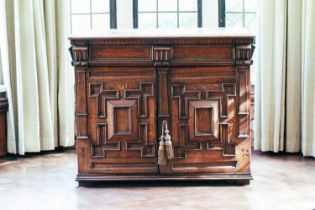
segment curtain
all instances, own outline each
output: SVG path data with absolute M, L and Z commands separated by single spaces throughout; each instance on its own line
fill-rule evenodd
M 315 52 L 315 0 L 305 0 L 303 5 L 302 30 L 302 88 L 302 145 L 302 150 L 303 154 L 307 156 L 311 156 L 315 157 L 315 56 L 314 58 Z
M 73 72 L 69 65 L 69 56 L 67 50 L 69 43 L 67 39 L 69 25 L 68 14 L 69 10 L 68 5 L 68 1 L 62 0 L 1 0 L 1 23 L 3 26 L 0 36 L 3 80 L 7 88 L 7 94 L 9 99 L 8 128 L 8 152 L 22 154 L 26 152 L 37 152 L 45 150 L 53 150 L 59 146 L 72 146 L 74 143 L 74 113 Z
M 277 152 L 281 151 L 292 152 L 301 152 L 306 156 L 315 156 L 315 117 L 314 97 L 315 63 L 314 55 L 315 51 L 314 31 L 315 25 L 315 2 L 312 0 L 299 1 L 293 0 L 266 0 L 260 1 L 259 22 L 259 29 L 257 45 L 257 68 L 255 88 L 255 141 L 254 146 L 256 150 Z

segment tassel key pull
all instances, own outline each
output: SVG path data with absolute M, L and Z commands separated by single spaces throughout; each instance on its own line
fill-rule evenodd
M 158 157 L 158 164 L 161 165 L 166 165 L 167 163 L 166 155 L 165 152 L 166 152 L 164 136 L 164 122 L 163 120 L 162 127 L 162 132 L 160 138 L 159 144 Z
M 164 165 L 168 164 L 167 163 L 165 152 L 165 147 L 164 134 L 164 130 L 162 127 L 162 131 L 163 131 L 160 138 L 160 142 L 158 154 L 158 164 L 163 166 Z
M 165 120 L 165 138 L 164 136 L 165 143 L 165 147 L 166 151 L 167 159 L 170 160 L 174 158 L 173 145 L 172 147 L 171 136 L 169 134 L 168 125 L 167 127 L 167 123 Z

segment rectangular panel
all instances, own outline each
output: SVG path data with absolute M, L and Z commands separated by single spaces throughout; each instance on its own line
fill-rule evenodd
M 239 86 L 238 91 L 239 103 L 238 120 L 239 132 L 238 137 L 241 138 L 245 138 L 249 137 L 250 133 L 250 118 L 249 120 L 250 114 L 250 74 L 249 69 L 238 68 Z
M 189 136 L 191 141 L 202 141 L 219 140 L 219 100 L 203 100 L 195 101 L 195 100 L 188 103 L 189 109 L 189 121 L 188 121 L 190 129 L 189 130 Z
M 76 100 L 75 102 L 75 106 L 76 134 L 76 138 L 87 138 L 87 120 L 88 112 L 87 114 L 86 94 L 85 90 L 86 88 L 86 68 L 77 68 L 77 70 L 75 74 L 75 96 Z
M 115 107 L 114 110 L 114 133 L 117 135 L 123 135 L 130 134 L 131 132 L 131 111 L 130 107 Z
M 235 57 L 235 49 L 233 45 L 179 45 L 175 47 L 174 54 L 174 59 L 177 60 L 183 60 L 181 59 L 192 60 L 196 59 L 199 60 L 204 60 L 225 59 L 234 59 Z
M 196 129 L 197 135 L 212 135 L 213 133 L 213 110 L 211 107 L 207 108 L 203 107 L 201 108 L 197 108 L 195 113 Z
M 92 165 L 94 172 L 97 172 L 106 174 L 121 173 L 121 171 L 125 171 L 123 172 L 130 174 L 149 173 L 157 173 L 157 169 L 155 164 L 153 163 L 131 163 L 133 164 L 127 163 L 120 164 L 112 163 L 93 163 Z
M 150 60 L 151 56 L 151 46 L 149 45 L 140 45 L 142 46 L 134 45 L 127 45 L 123 46 L 117 45 L 96 46 L 95 45 L 90 47 L 90 59 L 93 60 L 104 60 L 104 61 L 109 60 L 113 60 L 134 59 L 145 59 Z

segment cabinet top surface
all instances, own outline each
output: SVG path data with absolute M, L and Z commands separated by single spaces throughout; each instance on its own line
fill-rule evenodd
M 101 33 L 81 34 L 72 34 L 69 38 L 70 40 L 85 39 L 102 39 L 125 38 L 152 38 L 156 39 L 165 38 L 220 38 L 224 37 L 229 38 L 256 38 L 253 34 L 246 30 L 241 28 L 204 28 L 200 29 L 141 29 L 123 30 L 119 29 L 109 30 L 106 32 Z

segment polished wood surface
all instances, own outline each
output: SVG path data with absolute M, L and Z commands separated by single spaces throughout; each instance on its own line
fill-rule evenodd
M 6 117 L 8 108 L 8 101 L 5 95 L 5 94 L 0 92 L 0 157 L 5 156 L 7 153 L 7 121 Z
M 251 147 L 250 136 L 250 70 L 254 37 L 248 34 L 234 33 L 222 29 L 214 32 L 209 30 L 196 30 L 184 35 L 182 29 L 171 33 L 153 31 L 149 33 L 136 30 L 129 33 L 110 32 L 103 36 L 71 37 L 71 47 L 72 63 L 75 67 L 76 87 L 76 137 L 79 171 L 77 178 L 79 182 L 119 179 L 123 180 L 154 179 L 233 180 L 246 181 L 251 179 L 250 166 Z M 169 126 L 175 158 L 166 165 L 158 165 L 157 159 L 159 142 L 158 138 L 161 134 L 161 127 L 164 120 Z

